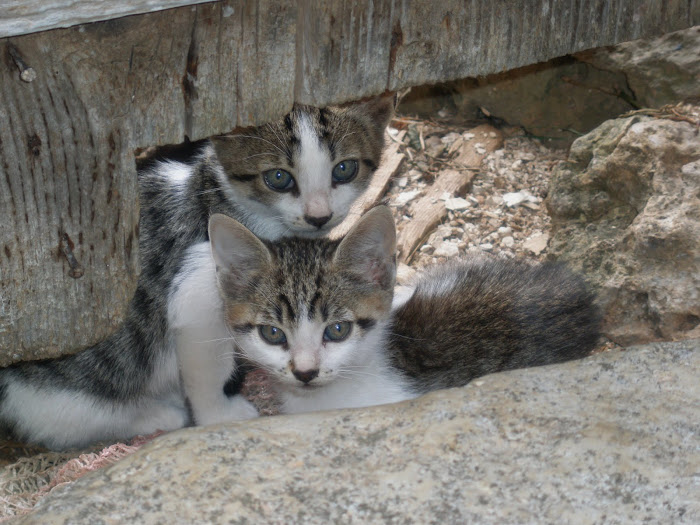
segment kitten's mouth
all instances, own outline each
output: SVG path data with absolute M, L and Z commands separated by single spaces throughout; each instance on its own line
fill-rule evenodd
M 316 391 L 323 388 L 323 384 L 317 384 L 312 383 L 308 384 L 298 384 L 293 387 L 293 391 L 298 395 L 310 395 Z

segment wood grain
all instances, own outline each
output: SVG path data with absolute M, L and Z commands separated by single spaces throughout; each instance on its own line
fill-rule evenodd
M 282 20 L 295 20 L 295 3 L 271 1 L 249 3 L 242 0 L 166 11 L 0 41 L 0 285 L 0 366 L 21 360 L 55 356 L 83 348 L 111 334 L 121 323 L 138 278 L 138 194 L 133 150 L 140 147 L 181 142 L 185 136 L 198 138 L 246 124 L 268 120 L 291 108 L 293 97 L 291 84 L 285 89 L 284 79 L 293 76 L 295 24 L 283 27 Z M 22 81 L 10 48 L 37 72 L 34 82 Z M 254 45 L 256 32 L 270 33 L 270 43 L 281 50 L 278 54 Z M 277 71 L 262 83 L 258 71 Z
M 391 90 L 501 72 L 587 49 L 604 46 L 654 35 L 700 24 L 700 0 L 513 0 L 420 0 L 406 1 L 392 0 L 347 2 L 343 0 L 317 2 L 301 1 L 303 17 L 299 32 L 299 67 L 297 71 L 295 98 L 300 102 L 319 105 L 352 99 Z
M 52 29 L 69 27 L 85 23 L 103 21 L 115 18 L 213 1 L 211 0 L 72 0 L 68 2 L 64 0 L 3 0 L 0 12 L 0 38 L 25 34 Z
M 488 125 L 481 125 L 469 131 L 475 136 L 468 140 L 464 140 L 461 144 L 454 163 L 459 165 L 462 169 L 448 169 L 441 172 L 424 196 L 414 203 L 412 207 L 412 218 L 398 234 L 397 239 L 398 258 L 399 262 L 409 262 L 416 250 L 433 230 L 447 217 L 447 210 L 441 197 L 446 193 L 452 196 L 462 196 L 469 190 L 476 172 L 485 156 L 503 145 L 503 137 L 499 131 Z

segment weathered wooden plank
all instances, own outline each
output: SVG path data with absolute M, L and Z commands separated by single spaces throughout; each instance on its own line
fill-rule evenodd
M 64 347 L 76 347 L 99 339 L 110 333 L 121 320 L 125 305 L 133 293 L 138 270 L 137 243 L 138 199 L 134 177 L 123 177 L 134 170 L 126 135 L 117 126 L 101 125 L 90 117 L 94 99 L 75 97 L 69 61 L 52 64 L 46 59 L 41 46 L 27 43 L 21 51 L 42 72 L 33 83 L 12 81 L 4 74 L 0 83 L 0 163 L 1 235 L 0 279 L 2 286 L 2 307 L 0 311 L 0 346 L 5 352 L 3 365 L 19 357 L 29 358 L 60 353 Z M 81 266 L 83 275 L 71 267 L 60 247 L 62 240 Z M 0 43 L 0 56 L 7 56 L 7 42 Z
M 299 40 L 301 62 L 296 81 L 296 100 L 317 105 L 347 100 L 391 90 L 501 72 L 587 49 L 655 35 L 700 24 L 700 0 L 443 0 L 439 2 L 416 0 L 409 2 L 394 0 L 355 3 L 333 0 L 328 2 L 306 5 Z M 348 60 L 352 60 L 360 70 L 348 70 Z
M 139 147 L 181 142 L 186 134 L 196 139 L 243 124 L 268 120 L 288 110 L 292 104 L 295 27 L 296 9 L 294 2 L 263 1 L 252 3 L 241 0 L 166 11 L 0 41 L 0 234 L 0 282 L 3 291 L 0 306 L 0 365 L 77 350 L 104 338 L 120 324 L 135 287 L 139 271 L 137 247 L 138 199 L 133 150 Z M 18 56 L 37 73 L 33 82 L 21 81 L 15 60 Z M 66 233 L 74 259 L 82 266 L 79 278 L 60 247 Z M 264 45 L 255 45 L 255 34 L 271 35 Z M 277 71 L 263 82 L 258 81 L 260 71 Z
M 213 0 L 124 0 L 120 1 L 108 0 L 73 0 L 69 2 L 65 0 L 3 0 L 0 11 L 0 38 L 25 34 L 59 28 L 63 28 L 91 22 L 103 21 L 115 18 L 189 5 L 211 2 Z
M 189 26 L 182 29 L 187 32 L 187 49 L 182 69 L 178 72 L 182 77 L 182 87 L 169 102 L 173 119 L 177 125 L 177 114 L 182 113 L 182 128 L 174 130 L 174 137 L 166 140 L 141 142 L 142 146 L 181 142 L 185 135 L 193 139 L 199 139 L 217 133 L 228 131 L 234 127 L 263 123 L 286 113 L 292 107 L 294 74 L 297 6 L 295 1 L 259 0 L 255 2 L 239 0 L 201 5 L 188 21 Z M 179 89 L 179 78 L 173 79 Z M 177 42 L 177 36 L 171 35 L 172 41 Z
M 325 105 L 332 101 L 339 102 L 361 98 L 366 95 L 377 94 L 386 90 L 389 71 L 393 2 L 385 0 L 361 0 L 350 2 L 343 0 L 332 0 L 321 2 L 303 0 L 299 3 L 303 7 L 299 21 L 296 90 L 296 100 L 314 105 Z

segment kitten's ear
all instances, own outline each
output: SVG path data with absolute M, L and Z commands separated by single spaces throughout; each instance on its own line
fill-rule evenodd
M 240 135 L 236 133 L 232 133 L 224 135 L 214 136 L 209 139 L 214 149 L 218 161 L 224 169 L 227 174 L 235 174 L 241 167 L 241 159 L 251 154 L 247 150 L 247 144 L 242 139 Z
M 393 290 L 396 271 L 396 234 L 394 221 L 390 209 L 385 206 L 377 206 L 365 214 L 351 229 L 339 244 L 333 259 L 334 265 L 357 274 L 386 290 Z
M 251 276 L 265 269 L 271 262 L 271 254 L 267 247 L 251 232 L 239 222 L 223 214 L 215 214 L 210 217 L 209 224 L 209 235 L 212 255 L 219 271 L 235 279 L 247 282 Z
M 386 93 L 379 96 L 357 102 L 351 103 L 348 108 L 352 111 L 366 115 L 373 122 L 383 131 L 393 117 L 397 99 L 395 93 Z

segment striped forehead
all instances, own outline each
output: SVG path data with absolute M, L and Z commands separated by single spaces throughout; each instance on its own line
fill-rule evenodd
M 268 297 L 272 306 L 269 313 L 279 322 L 297 323 L 302 318 L 325 320 L 340 313 L 342 307 L 338 304 L 342 298 L 332 291 L 335 286 L 330 286 L 331 281 L 337 281 L 339 276 L 327 274 L 331 265 L 332 243 L 313 241 L 282 241 L 275 246 L 278 263 L 276 272 L 273 297 Z

